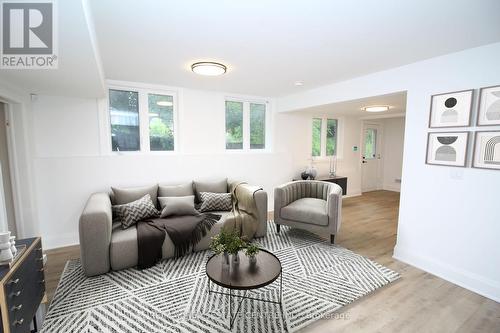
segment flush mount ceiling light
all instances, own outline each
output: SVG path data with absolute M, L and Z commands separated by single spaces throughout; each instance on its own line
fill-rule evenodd
M 304 85 L 303 81 L 295 81 L 294 84 L 296 86 L 303 86 Z
M 219 63 L 213 62 L 198 62 L 191 65 L 191 68 L 193 72 L 200 75 L 211 76 L 217 76 L 221 75 L 225 73 L 227 69 L 225 65 Z
M 159 106 L 163 106 L 167 107 L 169 106 L 173 106 L 173 103 L 169 101 L 157 101 L 156 105 L 157 104 Z
M 367 106 L 369 107 L 364 107 L 363 109 L 368 112 L 381 112 L 389 110 L 389 106 Z

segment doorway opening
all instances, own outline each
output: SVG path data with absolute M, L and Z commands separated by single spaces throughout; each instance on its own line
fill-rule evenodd
M 11 231 L 11 235 L 17 235 L 17 227 L 15 209 L 13 186 L 13 180 L 11 166 L 12 168 L 12 162 L 10 158 L 9 145 L 9 135 L 8 130 L 9 122 L 8 105 L 0 101 L 0 225 L 2 229 Z

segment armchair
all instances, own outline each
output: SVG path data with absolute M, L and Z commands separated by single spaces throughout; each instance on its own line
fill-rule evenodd
M 341 187 L 334 183 L 319 181 L 311 181 L 307 180 L 290 182 L 275 188 L 274 193 L 274 220 L 277 226 L 277 232 L 280 233 L 280 225 L 286 225 L 307 230 L 316 233 L 326 233 L 330 234 L 330 242 L 334 244 L 334 239 L 340 228 L 341 222 L 342 191 Z

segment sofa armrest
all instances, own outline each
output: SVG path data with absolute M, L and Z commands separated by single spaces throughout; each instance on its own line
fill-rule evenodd
M 256 207 L 258 212 L 259 224 L 256 234 L 256 237 L 260 237 L 265 236 L 267 232 L 268 212 L 268 199 L 267 192 L 263 190 L 258 190 L 254 195 Z
M 339 185 L 332 183 L 327 197 L 327 212 L 330 226 L 331 230 L 335 233 L 339 231 L 341 223 L 342 196 L 342 189 Z
M 108 272 L 110 268 L 110 262 L 109 251 L 111 239 L 112 227 L 112 214 L 111 201 L 108 193 L 95 193 L 90 196 L 80 217 L 79 224 L 79 234 L 82 266 L 86 275 L 90 276 L 102 274 Z
M 285 185 L 277 186 L 274 190 L 274 207 L 273 211 L 274 217 L 274 222 L 279 224 L 281 208 L 285 207 L 287 205 L 286 200 Z

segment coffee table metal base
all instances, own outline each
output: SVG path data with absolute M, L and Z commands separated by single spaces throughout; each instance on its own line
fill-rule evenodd
M 225 292 L 221 292 L 211 289 L 211 282 L 208 278 L 208 290 L 209 294 L 214 293 L 228 296 L 229 302 L 229 313 L 230 329 L 232 329 L 236 318 L 240 310 L 242 302 L 246 299 L 259 301 L 269 303 L 277 304 L 280 306 L 280 310 L 283 322 L 283 325 L 286 331 L 286 326 L 282 303 L 282 273 L 280 273 L 279 296 L 279 301 L 275 301 L 271 300 L 258 298 L 254 297 L 246 296 L 249 290 L 244 290 L 244 294 L 242 295 L 233 294 L 233 289 L 229 288 L 229 293 Z M 241 298 L 236 309 L 233 317 L 232 312 L 232 299 L 233 297 L 237 298 Z

